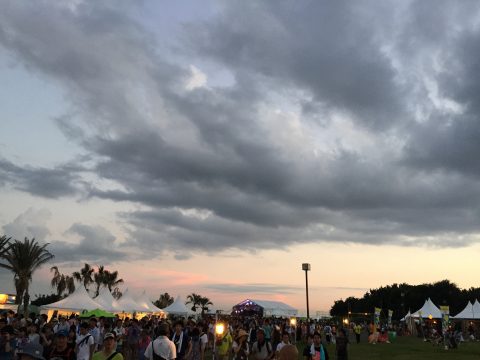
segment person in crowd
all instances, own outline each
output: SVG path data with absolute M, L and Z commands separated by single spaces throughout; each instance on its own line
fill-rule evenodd
M 177 360 L 188 359 L 190 355 L 192 346 L 190 339 L 187 334 L 183 330 L 183 321 L 177 321 L 175 325 L 175 331 L 172 337 L 172 341 L 173 341 L 176 347 L 177 356 Z
M 100 334 L 99 330 L 97 326 L 97 321 L 95 317 L 91 317 L 89 320 L 88 325 L 89 325 L 88 332 L 92 337 L 95 345 L 94 350 L 95 351 L 97 350 L 101 341 L 100 340 Z
M 10 325 L 6 325 L 6 320 L 3 324 L 4 326 L 0 328 L 0 359 L 13 360 L 15 355 L 16 347 L 16 343 L 14 335 L 14 328 Z
M 282 335 L 282 341 L 277 345 L 276 350 L 277 356 L 278 358 L 278 354 L 282 348 L 286 345 L 290 344 L 290 340 L 288 332 L 284 331 Z
M 330 344 L 332 341 L 332 327 L 328 324 L 324 326 L 323 332 L 324 332 L 327 344 Z
M 250 352 L 249 349 L 248 338 L 248 334 L 245 330 L 241 329 L 240 329 L 232 345 L 233 353 L 233 360 L 247 360 Z
M 116 350 L 116 336 L 114 332 L 109 332 L 104 335 L 102 343 L 103 345 L 101 350 L 94 353 L 92 360 L 122 360 L 124 359 L 122 354 Z
M 305 347 L 303 351 L 303 359 L 306 360 L 310 360 L 311 358 L 311 347 L 313 343 L 313 333 L 307 335 L 306 343 Z
M 220 360 L 228 360 L 231 348 L 233 341 L 229 327 L 229 325 L 227 321 L 225 324 L 225 330 L 224 334 L 220 335 L 215 339 L 216 345 L 216 350 L 217 354 L 216 358 Z
M 251 347 L 257 340 L 256 336 L 257 334 L 257 327 L 255 321 L 251 321 L 249 325 L 248 342 L 250 346 Z
M 70 327 L 69 323 L 67 322 L 65 317 L 64 316 L 60 316 L 59 318 L 59 322 L 53 327 L 53 332 L 56 334 L 61 331 L 68 331 Z
M 167 323 L 160 323 L 157 328 L 157 338 L 148 345 L 144 354 L 146 360 L 158 360 L 162 359 L 167 360 L 171 360 L 176 359 L 176 347 L 174 343 L 168 338 L 169 332 L 169 327 Z
M 125 335 L 125 330 L 123 326 L 123 323 L 121 319 L 117 319 L 115 327 L 114 326 L 113 331 L 116 335 L 117 352 L 121 352 L 124 354 L 123 344 Z
M 43 355 L 43 347 L 38 343 L 33 342 L 35 343 L 28 343 L 21 351 L 17 352 L 17 360 L 45 360 L 44 356 Z
M 338 334 L 336 338 L 336 350 L 337 360 L 348 360 L 348 346 L 349 342 L 346 329 L 344 328 L 340 328 L 338 332 Z
M 360 342 L 360 338 L 362 329 L 362 325 L 361 327 L 360 323 L 357 323 L 354 327 L 354 331 L 356 339 L 356 343 L 359 344 Z
M 147 329 L 142 329 L 140 333 L 140 338 L 138 343 L 137 352 L 137 356 L 138 360 L 143 360 L 144 358 L 144 354 L 148 345 L 150 344 L 151 340 Z
M 129 354 L 125 357 L 129 360 L 136 360 L 138 357 L 137 353 L 139 338 L 140 340 L 140 331 L 139 324 L 137 319 L 133 319 L 128 323 L 128 327 L 126 329 L 126 339 L 123 344 L 125 348 L 126 354 Z
M 77 360 L 91 360 L 95 351 L 95 342 L 94 338 L 92 334 L 88 332 L 89 328 L 89 324 L 85 323 L 80 323 L 80 333 L 76 341 L 76 348 Z
M 74 349 L 75 349 L 76 343 L 76 335 L 77 337 L 76 327 L 75 325 L 71 325 L 69 331 L 67 341 L 68 346 Z
M 35 343 L 40 344 L 40 335 L 38 332 L 38 325 L 33 323 L 34 322 L 30 322 L 27 328 L 28 333 L 29 343 Z
M 322 345 L 321 339 L 321 335 L 317 330 L 313 335 L 313 343 L 310 350 L 310 360 L 327 360 L 329 359 L 329 355 L 326 347 Z
M 59 330 L 55 335 L 54 343 L 48 351 L 43 351 L 46 355 L 47 360 L 75 360 L 76 356 L 73 348 L 68 346 L 68 330 Z
M 253 343 L 252 348 L 252 353 L 255 359 L 256 360 L 265 360 L 272 359 L 274 355 L 273 347 L 270 342 L 265 339 L 265 333 L 263 328 L 259 328 L 256 335 L 257 341 Z

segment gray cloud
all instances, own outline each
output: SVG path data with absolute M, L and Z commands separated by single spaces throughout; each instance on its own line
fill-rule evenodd
M 51 251 L 55 254 L 56 262 L 63 263 L 72 261 L 81 262 L 87 262 L 100 264 L 104 264 L 128 258 L 127 253 L 118 249 L 119 245 L 114 235 L 101 226 L 92 226 L 79 223 L 75 223 L 66 231 L 66 235 L 78 236 L 79 240 L 75 242 L 57 241 L 53 241 L 50 245 Z
M 50 232 L 48 228 L 47 223 L 51 218 L 52 215 L 50 211 L 46 209 L 39 209 L 29 208 L 23 213 L 19 215 L 11 222 L 3 225 L 3 233 L 8 237 L 22 241 L 26 237 L 30 239 L 34 238 L 40 242 L 44 242 Z
M 85 2 L 75 8 L 9 2 L 0 16 L 0 45 L 26 67 L 60 83 L 71 101 L 71 113 L 56 120 L 64 134 L 86 150 L 88 167 L 59 166 L 50 170 L 19 166 L 2 159 L 0 182 L 36 195 L 54 198 L 78 194 L 79 186 L 92 197 L 140 205 L 141 210 L 118 214 L 125 224 L 128 239 L 109 256 L 120 259 L 124 248 L 134 246 L 159 255 L 171 251 L 177 259 L 186 259 L 197 251 L 212 253 L 233 248 L 251 251 L 315 242 L 349 242 L 444 247 L 466 246 L 477 241 L 479 205 L 477 119 L 479 102 L 476 78 L 479 50 L 475 20 L 480 10 L 478 4 L 445 3 L 433 12 L 429 2 L 385 3 L 369 2 L 295 3 L 230 2 L 222 5 L 208 20 L 187 23 L 171 42 L 158 41 L 135 15 L 137 10 L 123 4 L 113 8 L 97 2 Z M 192 61 L 226 71 L 234 80 L 189 91 L 185 87 Z M 106 250 L 113 240 L 98 229 L 91 235 L 79 228 L 71 230 L 84 237 L 78 252 L 93 257 L 86 249 L 98 246 L 86 239 L 100 238 L 99 257 L 108 256 Z M 101 189 L 81 176 L 86 172 L 119 185 L 112 189 Z M 76 249 L 65 243 L 57 243 L 65 255 Z

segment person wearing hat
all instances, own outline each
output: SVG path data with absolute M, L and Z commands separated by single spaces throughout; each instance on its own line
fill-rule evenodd
M 245 330 L 241 329 L 240 329 L 237 334 L 234 341 L 232 346 L 233 352 L 233 359 L 236 360 L 247 360 L 249 355 L 249 347 L 247 339 L 248 339 L 248 334 Z
M 98 351 L 93 355 L 92 360 L 124 360 L 123 355 L 119 352 L 116 351 L 116 334 L 112 332 L 107 332 L 103 338 L 103 346 L 102 350 Z
M 80 323 L 80 333 L 76 340 L 76 348 L 77 360 L 91 360 L 94 353 L 95 347 L 95 341 L 93 336 L 88 332 L 89 326 L 87 323 Z
M 43 347 L 38 343 L 29 343 L 27 344 L 26 344 L 24 348 L 23 348 L 17 352 L 17 359 L 20 360 L 46 360 L 43 356 Z
M 56 333 L 53 347 L 47 355 L 47 360 L 55 359 L 62 360 L 75 360 L 76 356 L 73 348 L 68 346 L 68 330 L 62 329 Z
M 145 359 L 150 360 L 155 360 L 159 359 L 170 360 L 176 359 L 177 356 L 176 351 L 176 347 L 174 343 L 168 337 L 170 330 L 168 323 L 160 323 L 156 331 L 158 337 L 148 345 L 144 353 Z

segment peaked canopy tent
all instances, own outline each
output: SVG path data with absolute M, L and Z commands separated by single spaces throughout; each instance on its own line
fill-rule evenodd
M 163 309 L 163 311 L 169 314 L 185 316 L 192 312 L 186 307 L 180 296 L 177 296 L 174 302 L 170 305 Z
M 460 313 L 455 316 L 450 317 L 453 319 L 460 320 L 480 320 L 480 304 L 477 299 L 473 304 L 469 301 L 466 307 Z
M 113 313 L 121 311 L 121 309 L 119 308 L 117 300 L 113 297 L 108 287 L 102 287 L 99 292 L 99 294 L 94 300 L 100 305 L 100 309 Z
M 265 317 L 273 316 L 284 317 L 288 317 L 297 316 L 298 310 L 289 305 L 282 302 L 265 300 L 255 300 L 247 299 L 232 307 L 232 314 L 237 315 L 259 315 Z
M 117 302 L 117 312 L 121 312 L 131 314 L 138 312 L 144 312 L 144 308 L 136 301 L 133 299 L 128 290 L 127 288 L 125 291 Z
M 419 318 L 421 312 L 421 317 L 427 319 L 440 319 L 442 318 L 442 314 L 439 308 L 434 304 L 430 298 L 428 298 L 425 302 L 421 309 L 418 310 L 410 315 L 410 317 L 417 318 Z M 406 316 L 405 319 L 407 318 Z
M 53 316 L 54 312 L 56 311 L 58 315 L 68 315 L 73 313 L 78 314 L 85 310 L 89 311 L 101 308 L 101 306 L 89 296 L 83 284 L 78 284 L 75 291 L 67 297 L 61 300 L 51 304 L 44 305 L 40 307 L 40 313 L 46 313 L 49 319 Z
M 164 310 L 161 309 L 154 305 L 151 301 L 146 293 L 145 289 L 143 292 L 137 300 L 137 302 L 143 310 L 142 311 L 147 313 L 151 313 L 162 316 L 163 317 L 166 315 Z

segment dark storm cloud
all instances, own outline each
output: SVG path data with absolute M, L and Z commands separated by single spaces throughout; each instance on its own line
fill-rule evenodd
M 50 249 L 55 255 L 56 261 L 60 263 L 74 261 L 80 261 L 91 262 L 101 264 L 109 263 L 114 261 L 126 259 L 129 256 L 124 252 L 118 250 L 118 244 L 114 235 L 104 228 L 100 226 L 92 226 L 79 223 L 75 223 L 67 230 L 66 234 L 80 237 L 76 243 L 61 241 L 53 241 L 50 245 Z
M 97 2 L 83 2 L 72 10 L 58 5 L 8 2 L 0 15 L 0 45 L 22 64 L 62 84 L 72 107 L 71 113 L 56 120 L 64 134 L 87 151 L 89 168 L 59 167 L 52 169 L 21 168 L 4 159 L 0 171 L 0 181 L 39 196 L 56 197 L 75 194 L 80 177 L 89 196 L 140 205 L 142 209 L 120 214 L 129 238 L 107 255 L 110 236 L 84 233 L 79 227 L 72 231 L 84 237 L 77 249 L 66 243 L 59 243 L 64 254 L 74 251 L 93 257 L 95 248 L 100 257 L 122 258 L 121 250 L 132 246 L 156 254 L 172 252 L 177 259 L 184 259 L 199 251 L 209 254 L 233 248 L 250 252 L 267 248 L 287 248 L 292 244 L 318 242 L 348 242 L 413 246 L 465 246 L 477 240 L 480 189 L 478 181 L 479 86 L 477 80 L 479 51 L 478 30 L 474 23 L 479 13 L 479 4 L 446 2 L 432 8 L 432 2 L 261 2 L 225 2 L 206 20 L 184 24 L 182 35 L 175 34 L 168 48 L 135 18 L 136 9 L 123 4 L 113 7 Z M 199 61 L 226 71 L 232 78 L 231 84 L 201 87 L 189 91 L 184 87 L 191 74 L 188 66 Z M 81 176 L 81 172 L 91 172 L 100 180 L 110 180 L 119 186 L 101 189 Z M 104 240 L 94 243 L 86 241 L 91 238 Z
M 54 169 L 26 166 L 22 167 L 14 164 L 7 160 L 0 158 L 0 180 L 7 184 L 11 184 L 15 188 L 37 196 L 49 198 L 58 198 L 72 195 L 78 193 L 78 188 L 76 185 L 80 179 L 76 173 L 79 169 L 68 165 L 60 166 Z

